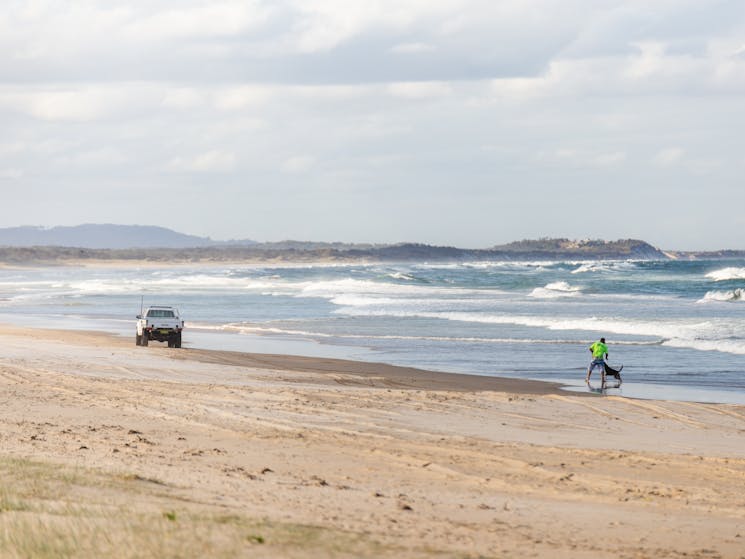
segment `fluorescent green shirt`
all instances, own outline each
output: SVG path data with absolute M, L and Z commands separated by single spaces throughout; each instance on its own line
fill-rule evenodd
M 602 359 L 607 352 L 608 354 L 608 349 L 607 345 L 601 342 L 595 342 L 589 347 L 592 352 L 593 358 L 598 359 Z

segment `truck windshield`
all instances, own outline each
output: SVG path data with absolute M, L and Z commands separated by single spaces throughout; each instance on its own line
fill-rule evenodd
M 152 309 L 147 312 L 147 318 L 173 318 L 175 313 L 171 310 Z

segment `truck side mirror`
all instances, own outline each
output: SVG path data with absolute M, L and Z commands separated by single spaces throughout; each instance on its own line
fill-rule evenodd
M 141 319 L 142 318 L 141 315 L 137 315 L 136 317 L 137 319 Z

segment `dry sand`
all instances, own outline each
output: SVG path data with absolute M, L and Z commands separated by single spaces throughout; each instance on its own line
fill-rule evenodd
M 58 519 L 73 508 L 86 518 L 96 516 L 96 530 L 79 528 L 78 542 L 66 542 L 68 556 L 92 556 L 119 548 L 113 556 L 378 557 L 498 557 L 602 558 L 606 557 L 745 558 L 745 408 L 738 406 L 638 400 L 563 392 L 551 384 L 442 374 L 379 365 L 320 359 L 136 346 L 133 340 L 81 333 L 0 328 L 0 466 L 5 472 L 0 490 L 0 553 L 4 556 L 65 556 L 59 547 L 44 555 L 38 542 L 18 541 L 19 526 L 33 526 L 47 546 L 65 535 Z M 45 474 L 47 485 L 25 483 L 43 465 L 72 476 Z M 138 536 L 163 522 L 157 545 L 137 543 Z M 145 528 L 118 530 L 116 517 L 139 518 Z M 37 487 L 21 495 L 11 493 L 14 487 Z

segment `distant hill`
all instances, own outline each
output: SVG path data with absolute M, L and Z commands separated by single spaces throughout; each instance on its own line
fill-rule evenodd
M 636 259 L 642 260 L 669 259 L 668 255 L 643 241 L 635 240 L 603 241 L 572 241 L 561 239 L 526 240 L 486 249 L 471 249 L 410 243 L 390 245 L 360 245 L 337 243 L 322 243 L 290 241 L 258 244 L 221 243 L 197 237 L 175 234 L 170 240 L 192 244 L 181 247 L 97 248 L 52 246 L 0 247 L 0 262 L 11 264 L 55 264 L 116 261 L 131 262 L 145 261 L 163 263 L 254 262 L 424 262 L 469 261 L 582 260 Z M 206 243 L 198 247 L 192 239 Z M 158 242 L 165 243 L 167 239 L 161 238 Z
M 632 239 L 623 239 L 614 241 L 594 240 L 549 239 L 545 239 L 516 241 L 505 245 L 494 246 L 489 251 L 523 258 L 552 259 L 556 258 L 597 259 L 667 259 L 668 255 L 659 249 L 642 240 Z
M 163 227 L 137 225 L 85 224 L 76 226 L 60 226 L 48 228 L 31 226 L 0 228 L 0 260 L 17 261 L 26 259 L 47 261 L 68 260 L 75 254 L 85 259 L 152 259 L 158 261 L 177 260 L 216 261 L 237 260 L 343 260 L 395 261 L 589 259 L 663 259 L 682 256 L 665 253 L 644 241 L 631 239 L 612 241 L 597 240 L 543 239 L 518 241 L 485 249 L 468 249 L 446 246 L 436 246 L 418 243 L 380 244 L 360 244 L 336 242 L 286 241 L 260 243 L 248 240 L 215 241 L 210 238 L 184 234 Z M 40 250 L 13 251 L 17 248 Z M 84 252 L 61 249 L 84 249 Z
M 418 243 L 380 244 L 359 244 L 288 241 L 255 244 L 250 248 L 254 252 L 258 251 L 275 254 L 307 254 L 332 255 L 339 257 L 371 258 L 377 260 L 462 260 L 466 259 L 479 260 L 600 259 L 668 259 L 667 255 L 659 249 L 642 240 L 629 239 L 612 241 L 595 240 L 543 239 L 518 241 L 485 249 L 468 249 L 446 246 L 436 246 Z
M 422 244 L 404 244 L 385 246 L 378 246 L 363 250 L 352 248 L 345 252 L 350 255 L 355 254 L 361 257 L 373 257 L 380 260 L 418 261 L 437 260 L 491 260 L 495 261 L 556 260 L 648 259 L 668 259 L 664 252 L 643 241 L 630 239 L 614 241 L 591 240 L 585 241 L 573 241 L 566 239 L 541 239 L 520 241 L 487 249 L 464 249 L 453 247 L 433 246 Z
M 236 241 L 224 242 L 214 241 L 209 238 L 183 234 L 166 228 L 154 226 L 101 224 L 87 224 L 75 226 L 60 226 L 48 228 L 29 226 L 6 228 L 0 228 L 0 246 L 11 247 L 71 247 L 91 249 L 170 248 L 182 248 L 251 244 L 253 241 Z

